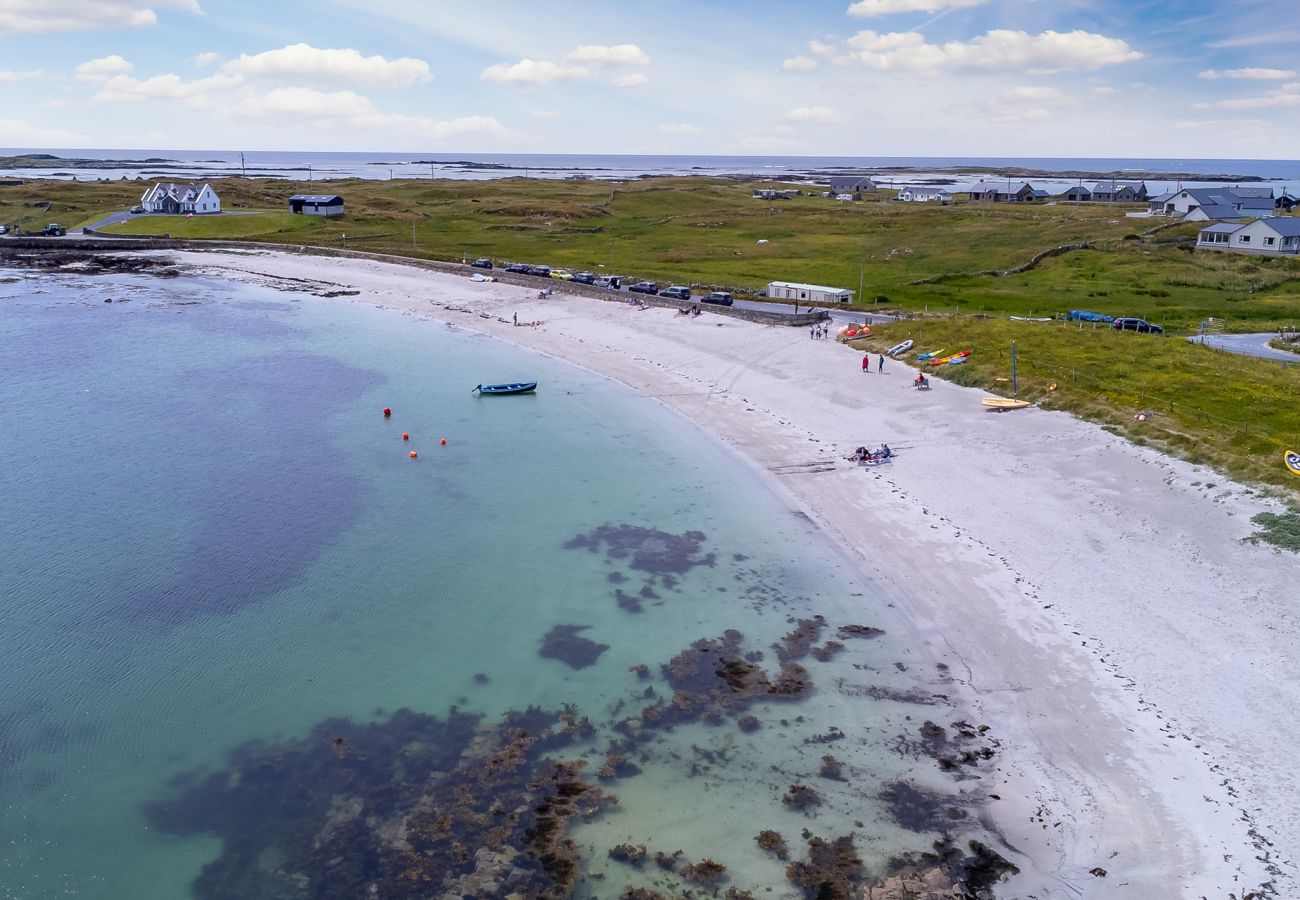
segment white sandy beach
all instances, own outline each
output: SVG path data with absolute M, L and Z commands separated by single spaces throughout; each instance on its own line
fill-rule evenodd
M 1300 897 L 1294 862 L 1300 855 L 1300 783 L 1289 756 L 1300 743 L 1300 633 L 1295 609 L 1300 557 L 1241 542 L 1253 530 L 1250 517 L 1271 503 L 1214 473 L 1137 447 L 1068 415 L 1032 409 L 1004 414 L 985 412 L 977 392 L 937 381 L 928 394 L 911 389 L 912 368 L 890 360 L 883 374 L 862 374 L 857 354 L 831 341 L 811 342 L 805 329 L 763 326 L 708 313 L 698 318 L 557 294 L 541 301 L 532 290 L 372 262 L 285 254 L 181 253 L 178 260 L 210 274 L 307 289 L 358 290 L 352 300 L 452 322 L 560 358 L 633 386 L 700 425 L 766 472 L 777 489 L 848 550 L 872 582 L 912 619 L 916 637 L 964 684 L 971 708 L 1002 746 L 989 774 L 995 822 L 1022 873 L 997 891 L 1000 897 L 1236 898 L 1271 881 L 1279 897 Z M 854 447 L 885 441 L 898 453 L 894 463 L 867 471 L 844 460 Z

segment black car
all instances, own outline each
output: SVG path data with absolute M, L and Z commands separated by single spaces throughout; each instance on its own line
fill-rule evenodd
M 596 282 L 596 277 L 593 273 L 587 272 L 580 272 L 574 274 L 571 280 L 583 284 L 592 285 Z
M 1163 327 L 1149 323 L 1143 319 L 1127 317 L 1128 318 L 1116 318 L 1112 324 L 1112 328 L 1116 330 L 1131 330 L 1139 333 L 1162 334 L 1164 333 Z
M 491 260 L 487 258 L 477 258 L 470 265 L 472 267 L 484 269 L 493 269 L 493 264 Z
M 541 265 L 529 265 L 526 270 L 527 274 L 535 276 L 550 278 L 551 274 L 551 269 L 549 266 Z
M 656 294 L 658 290 L 657 282 L 651 281 L 639 281 L 627 287 L 627 291 L 647 294 Z
M 703 298 L 701 302 L 729 306 L 733 305 L 734 300 L 732 294 L 728 292 L 712 292 Z
M 682 286 L 671 286 L 659 292 L 660 296 L 687 301 L 691 300 L 692 298 L 689 288 Z
M 509 273 L 525 274 L 529 273 L 530 268 L 527 264 L 517 263 L 510 263 L 504 270 Z

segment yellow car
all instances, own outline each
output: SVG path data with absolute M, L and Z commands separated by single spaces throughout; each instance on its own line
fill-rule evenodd
M 571 271 L 562 269 L 551 270 L 550 278 L 565 280 L 571 280 L 575 277 Z

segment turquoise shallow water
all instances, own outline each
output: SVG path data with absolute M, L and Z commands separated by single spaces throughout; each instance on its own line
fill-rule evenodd
M 646 686 L 666 695 L 659 667 L 695 641 L 735 628 L 772 663 L 770 645 L 805 616 L 885 628 L 882 638 L 852 641 L 828 662 L 806 662 L 817 689 L 798 703 L 756 702 L 758 731 L 696 721 L 658 732 L 639 749 L 640 774 L 614 783 L 619 806 L 572 829 L 585 860 L 578 895 L 613 897 L 624 883 L 678 885 L 661 870 L 610 861 L 607 849 L 626 841 L 726 863 L 734 885 L 794 897 L 780 863 L 755 847 L 758 828 L 780 830 L 798 856 L 803 828 L 827 837 L 851 833 L 869 870 L 897 851 L 927 848 L 933 836 L 902 827 L 876 798 L 883 784 L 901 779 L 954 792 L 952 781 L 898 742 L 943 709 L 866 696 L 943 690 L 941 673 L 909 649 L 904 622 L 869 593 L 823 539 L 720 445 L 651 402 L 589 373 L 436 323 L 369 307 L 199 279 L 0 273 L 0 459 L 0 560 L 0 897 L 181 898 L 230 838 L 185 820 L 184 787 L 214 771 L 235 782 L 229 755 L 242 745 L 300 740 L 329 717 L 382 723 L 398 708 L 444 717 L 451 706 L 495 722 L 506 710 L 575 704 L 597 733 L 558 755 L 600 762 L 613 727 L 643 706 Z M 665 578 L 634 569 L 629 559 L 566 543 L 607 523 L 702 537 L 689 570 Z M 538 655 L 543 636 L 559 623 L 608 648 L 585 669 Z M 535 397 L 477 398 L 471 386 L 526 377 L 543 383 Z M 780 802 L 794 780 L 817 786 L 822 804 L 802 812 Z M 650 582 L 640 613 L 619 608 L 614 590 L 635 594 Z M 846 781 L 817 777 L 827 751 L 845 765 Z M 229 823 L 271 814 L 243 807 L 222 811 Z M 628 669 L 648 665 L 648 682 Z

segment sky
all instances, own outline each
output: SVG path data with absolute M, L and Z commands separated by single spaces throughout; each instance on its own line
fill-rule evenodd
M 61 148 L 743 155 L 1052 157 L 1288 158 L 1300 147 L 1300 21 L 1293 0 L 638 0 L 263 0 L 0 0 L 0 147 L 56 150 Z

